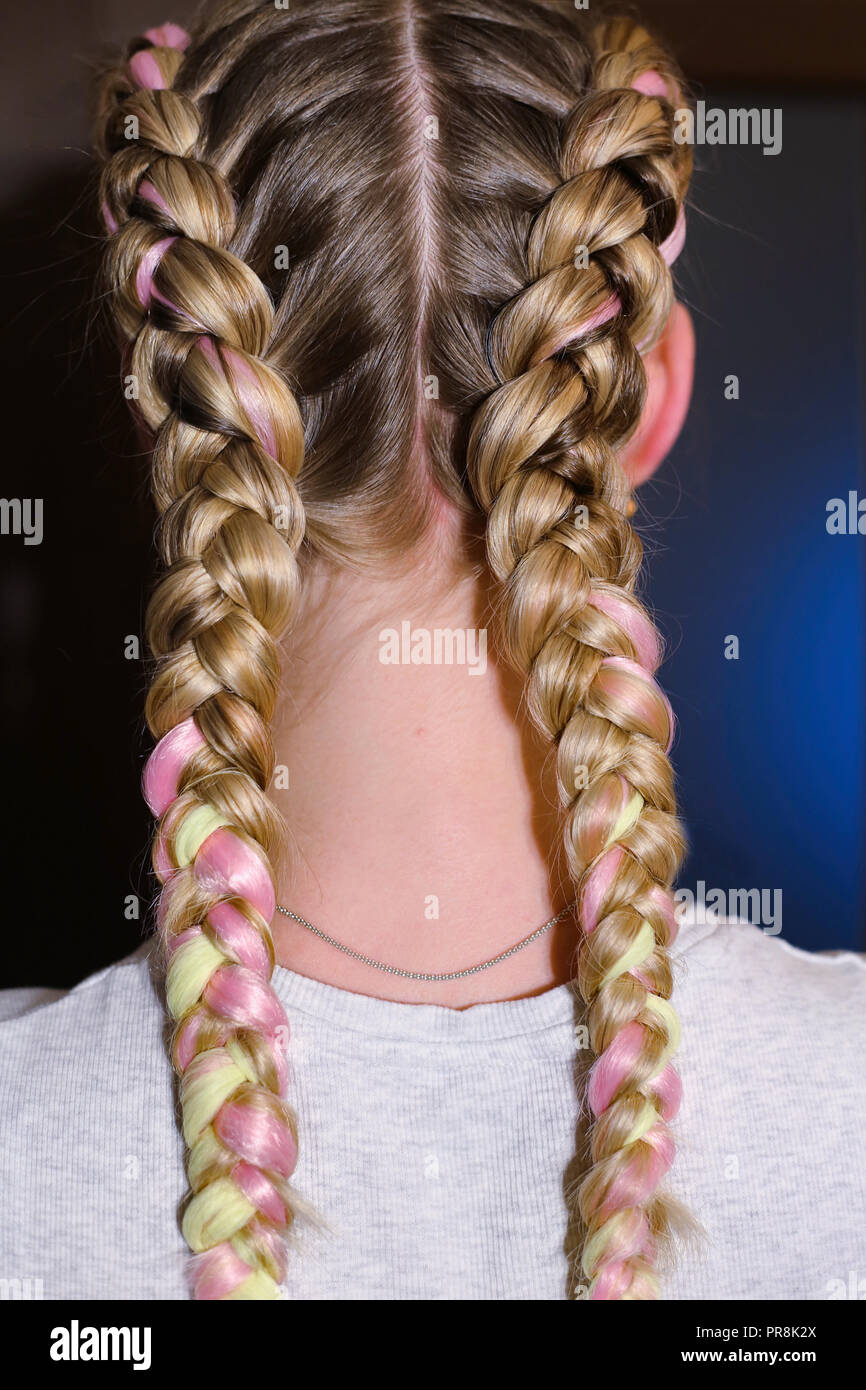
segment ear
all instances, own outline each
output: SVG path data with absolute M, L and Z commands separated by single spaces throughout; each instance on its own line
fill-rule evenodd
M 678 302 L 674 306 L 662 337 L 645 359 L 647 378 L 647 397 L 637 430 L 620 454 L 620 460 L 631 486 L 638 487 L 652 475 L 672 448 L 682 428 L 690 403 L 694 376 L 695 338 L 691 316 L 685 306 Z

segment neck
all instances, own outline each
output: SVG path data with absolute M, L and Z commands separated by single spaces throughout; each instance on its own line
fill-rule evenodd
M 509 948 L 569 903 L 574 893 L 556 870 L 557 796 L 549 759 L 520 714 L 520 680 L 497 664 L 486 641 L 491 597 L 480 571 L 459 570 L 434 557 L 423 570 L 374 578 L 316 567 L 306 579 L 302 620 L 284 646 L 284 684 L 274 727 L 277 766 L 287 768 L 288 785 L 271 793 L 289 823 L 292 849 L 278 883 L 278 901 L 358 952 L 406 970 L 439 973 L 465 969 Z M 459 1006 L 536 994 L 570 978 L 574 938 L 573 916 L 506 961 L 466 979 L 441 983 L 406 981 L 354 961 L 278 913 L 273 929 L 279 964 L 335 986 L 388 999 Z

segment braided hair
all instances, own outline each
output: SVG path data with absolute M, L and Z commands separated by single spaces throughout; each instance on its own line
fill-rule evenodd
M 299 1139 L 287 1089 L 287 1021 L 270 983 L 275 958 L 270 928 L 285 827 L 268 795 L 275 760 L 269 729 L 281 678 L 278 644 L 300 610 L 304 566 L 319 559 L 358 566 L 424 545 L 441 519 L 443 499 L 483 535 L 490 569 L 500 588 L 500 651 L 524 678 L 527 709 L 539 734 L 555 751 L 566 858 L 579 906 L 578 976 L 596 1059 L 588 1076 L 591 1160 L 578 1197 L 585 1237 L 580 1263 L 594 1299 L 658 1297 L 658 1261 L 677 1214 L 659 1188 L 674 1156 L 670 1125 L 680 1103 L 669 947 L 675 930 L 671 888 L 683 850 L 670 765 L 673 713 L 654 679 L 661 643 L 636 593 L 641 557 L 618 455 L 638 424 L 647 385 L 642 357 L 663 332 L 673 301 L 670 266 L 682 245 L 690 153 L 672 137 L 683 85 L 669 55 L 633 20 L 595 20 L 552 0 L 294 0 L 289 11 L 247 0 L 221 0 L 202 11 L 192 38 L 172 23 L 148 31 L 104 80 L 100 110 L 101 200 L 107 235 L 103 274 L 139 416 L 150 437 L 161 571 L 147 611 L 147 636 L 155 667 L 145 712 L 157 744 L 145 767 L 144 794 L 157 820 L 153 865 L 162 885 L 157 911 L 191 1188 L 183 1219 L 196 1298 L 276 1298 L 285 1270 L 285 1236 L 300 1203 L 290 1184 Z
M 256 274 L 228 249 L 237 219 L 232 194 L 217 169 L 193 157 L 202 122 L 194 101 L 170 89 L 189 38 L 175 25 L 146 33 L 147 46 L 134 49 L 105 140 L 111 155 L 103 177 L 103 208 L 112 235 L 105 266 L 120 329 L 130 345 L 128 372 L 138 385 L 137 408 L 154 437 L 152 486 L 161 515 L 160 551 L 165 571 L 150 601 L 146 633 L 158 667 L 147 700 L 147 722 L 159 742 L 147 766 L 143 785 L 150 809 L 160 818 L 153 865 L 164 883 L 158 920 L 167 955 L 166 1002 L 176 1025 L 171 1052 L 179 1075 L 191 1194 L 182 1233 L 197 1256 L 194 1287 L 198 1298 L 275 1296 L 284 1268 L 283 1233 L 293 1217 L 288 1186 L 297 1155 L 295 1118 L 285 1102 L 287 1020 L 269 982 L 275 960 L 269 927 L 276 900 L 269 852 L 279 841 L 275 812 L 266 794 L 274 763 L 269 729 L 280 680 L 275 640 L 290 620 L 299 596 L 298 552 L 305 520 L 295 481 L 303 459 L 303 428 L 297 404 L 282 375 L 267 361 L 274 320 L 273 302 Z
M 668 264 L 681 240 L 684 170 L 671 137 L 672 76 L 665 77 L 666 58 L 640 31 L 618 22 L 594 32 L 592 89 L 571 110 L 561 138 L 561 183 L 534 220 L 526 248 L 526 286 L 495 316 L 491 360 L 500 383 L 475 414 L 467 456 L 473 489 L 487 516 L 487 551 L 492 571 L 503 587 L 502 623 L 505 649 L 526 680 L 527 705 L 534 723 L 555 748 L 566 858 L 577 891 L 582 932 L 578 982 L 589 1009 L 590 1039 L 598 1058 L 589 1084 L 593 1165 L 579 1192 L 587 1237 L 581 1264 L 594 1297 L 652 1297 L 658 1292 L 653 1267 L 659 1240 L 668 1234 L 671 1212 L 656 1188 L 674 1158 L 668 1123 L 677 1110 L 679 1084 L 669 1059 L 679 1039 L 667 950 L 675 928 L 670 887 L 682 853 L 668 753 L 673 737 L 673 712 L 653 678 L 661 657 L 655 631 L 634 593 L 641 548 L 624 510 L 626 488 L 616 453 L 638 420 L 646 384 L 639 348 L 657 340 L 669 316 L 672 294 Z M 588 249 L 587 268 L 575 266 L 575 246 Z

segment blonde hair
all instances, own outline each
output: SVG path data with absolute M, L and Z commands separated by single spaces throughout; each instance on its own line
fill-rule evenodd
M 676 1213 L 658 1187 L 674 1155 L 668 1127 L 678 1105 L 669 946 L 674 929 L 671 887 L 682 853 L 669 760 L 673 715 L 653 679 L 661 647 L 634 590 L 641 558 L 617 455 L 639 420 L 646 386 L 642 355 L 660 336 L 673 303 L 669 262 L 680 242 L 690 152 L 672 139 L 682 83 L 669 55 L 633 20 L 595 20 L 554 0 L 294 0 L 290 9 L 229 0 L 205 7 L 191 39 L 173 24 L 149 31 L 102 84 L 102 206 L 109 231 L 103 276 L 151 442 L 162 573 L 150 602 L 146 629 L 156 665 L 146 715 L 157 745 L 145 773 L 145 794 L 159 821 L 153 861 L 163 885 L 158 911 L 192 1192 L 183 1220 L 197 1297 L 274 1298 L 284 1274 L 298 1128 L 286 1097 L 286 1021 L 271 986 L 275 867 L 285 830 L 267 792 L 275 763 L 269 728 L 280 681 L 277 642 L 298 613 L 305 556 L 358 565 L 411 550 L 437 525 L 442 495 L 485 535 L 489 567 L 501 587 L 501 648 L 525 678 L 527 710 L 556 753 L 566 853 L 582 923 L 578 974 L 597 1060 L 590 1074 L 591 1164 L 578 1198 L 586 1235 L 581 1264 L 593 1298 L 657 1297 L 657 1263 Z

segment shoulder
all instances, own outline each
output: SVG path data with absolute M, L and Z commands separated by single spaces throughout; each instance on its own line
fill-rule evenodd
M 26 1075 L 31 1086 L 40 1077 L 57 1079 L 57 1062 L 62 1057 L 67 1069 L 82 1065 L 92 1077 L 120 1070 L 124 1063 L 142 1056 L 147 1040 L 160 1037 L 163 1013 L 152 968 L 150 945 L 143 945 L 135 954 L 94 974 L 70 990 L 34 988 L 0 991 L 0 1089 L 14 1087 L 16 1074 Z
M 706 1229 L 710 1253 L 705 1261 L 686 1261 L 679 1276 L 681 1297 L 745 1297 L 826 1298 L 862 1264 L 861 1224 L 851 1216 L 866 1209 L 866 1164 L 862 1143 L 866 1114 L 866 959 L 852 952 L 805 952 L 754 926 L 738 922 L 719 921 L 684 925 L 675 948 L 675 1002 L 683 1026 L 678 1059 L 684 1090 L 679 1122 L 679 1158 L 671 1182 Z
M 0 1123 L 8 1134 L 12 1125 L 15 1143 L 38 1142 L 41 1149 L 51 1140 L 61 1142 L 122 1113 L 156 1086 L 170 1095 L 170 1065 L 166 1050 L 165 1017 L 152 966 L 150 946 L 143 946 L 133 955 L 94 974 L 70 990 L 31 989 L 0 992 Z
M 129 958 L 95 974 L 69 991 L 19 990 L 0 993 L 0 1180 L 5 1199 L 0 1216 L 0 1278 L 37 1279 L 44 1298 L 182 1297 L 182 1272 L 174 1212 L 183 1191 L 182 1143 L 176 1126 L 171 1067 L 166 1048 L 164 1011 L 152 973 L 149 948 L 144 947 Z
M 721 1018 L 738 1019 L 740 1031 L 751 1036 L 793 1035 L 834 1037 L 836 1047 L 845 1040 L 862 1045 L 866 1035 L 866 955 L 840 950 L 813 952 L 803 950 L 755 926 L 739 921 L 715 920 L 701 923 L 686 920 L 674 950 L 676 982 L 687 1007 L 697 1004 L 711 1026 Z
M 692 926 L 685 924 L 675 955 L 675 998 L 683 1023 L 683 1057 L 719 1071 L 741 1095 L 761 1089 L 771 1109 L 783 1096 L 803 1114 L 807 1104 L 835 1114 L 845 1110 L 862 1124 L 866 1114 L 866 957 L 850 951 L 808 952 L 743 922 L 720 921 Z

